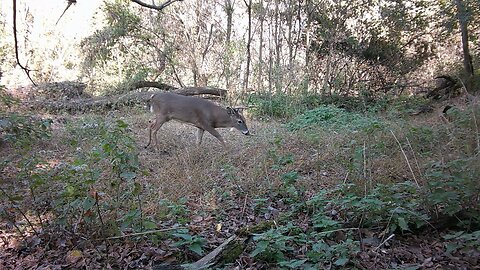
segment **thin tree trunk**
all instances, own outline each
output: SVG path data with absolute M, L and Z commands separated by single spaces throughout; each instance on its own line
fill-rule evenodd
M 268 45 L 269 50 L 268 63 L 268 81 L 269 93 L 271 94 L 273 91 L 273 72 L 274 74 L 273 67 L 273 47 L 272 42 L 273 44 L 272 37 L 272 23 L 270 23 L 268 27 L 269 28 L 269 32 Z
M 464 67 L 467 77 L 465 85 L 467 92 L 471 92 L 473 87 L 473 78 L 474 72 L 471 55 L 470 54 L 468 40 L 469 42 L 468 25 L 468 20 L 465 7 L 465 4 L 463 0 L 456 0 L 457 15 L 459 22 L 462 37 L 463 59 Z
M 276 93 L 281 92 L 282 88 L 282 82 L 281 57 L 281 45 L 282 47 L 281 40 L 281 24 L 279 6 L 279 1 L 281 0 L 276 0 L 275 3 L 275 29 L 274 36 L 276 49 L 275 54 L 276 57 L 275 62 L 275 83 Z
M 225 48 L 226 46 L 225 65 L 225 74 L 226 88 L 230 90 L 231 80 L 231 62 L 230 64 L 231 56 L 230 52 L 231 50 L 231 38 L 233 19 L 234 6 L 234 2 L 231 0 L 225 0 L 225 11 L 227 15 L 227 26 L 226 41 Z
M 310 42 L 311 17 L 310 4 L 310 0 L 306 0 L 306 15 L 307 13 L 306 20 L 307 20 L 306 25 L 306 29 L 305 50 L 305 72 L 304 87 L 304 91 L 307 92 L 309 91 L 310 79 L 310 63 L 311 59 L 310 50 Z
M 257 91 L 258 89 L 261 93 L 263 90 L 263 83 L 262 79 L 263 67 L 263 31 L 264 19 L 265 13 L 263 4 L 263 0 L 260 0 L 260 23 L 259 44 L 259 55 L 258 70 L 257 87 Z
M 247 35 L 248 33 L 247 42 L 246 55 L 247 57 L 245 74 L 243 88 L 246 90 L 248 88 L 249 76 L 250 72 L 251 52 L 251 40 L 252 16 L 252 0 L 248 0 L 248 2 L 244 0 L 244 4 L 245 3 L 247 7 L 248 19 L 248 26 Z
M 292 82 L 294 77 L 293 74 L 293 57 L 294 45 L 292 41 L 293 37 L 293 16 L 294 18 L 293 11 L 293 5 L 292 0 L 289 0 L 287 11 L 287 27 L 288 31 L 287 35 L 288 55 L 288 80 L 287 84 L 290 85 Z M 287 90 L 290 95 L 290 91 L 291 87 L 287 87 Z

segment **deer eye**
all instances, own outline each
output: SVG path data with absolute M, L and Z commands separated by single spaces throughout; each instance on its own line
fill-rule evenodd
M 241 124 L 244 122 L 242 120 L 238 120 L 238 123 Z

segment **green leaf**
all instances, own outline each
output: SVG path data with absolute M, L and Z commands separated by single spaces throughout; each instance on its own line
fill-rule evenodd
M 403 217 L 401 217 L 397 218 L 397 220 L 398 224 L 402 231 L 406 231 L 409 230 L 408 224 L 407 223 Z
M 257 243 L 256 246 L 255 250 L 249 255 L 252 257 L 254 257 L 261 253 L 263 253 L 267 248 L 269 243 L 266 241 L 261 241 Z
M 340 258 L 338 259 L 333 263 L 338 266 L 343 266 L 347 264 L 349 260 L 348 258 Z
M 291 269 L 297 268 L 304 265 L 304 264 L 307 260 L 308 259 L 303 259 L 301 260 L 297 260 L 283 261 L 279 263 L 279 265 L 284 267 L 293 268 Z
M 124 129 L 124 128 L 128 127 L 128 124 L 121 120 L 117 120 L 117 127 Z
M 461 231 L 459 231 L 453 234 L 448 234 L 442 237 L 446 240 L 449 240 L 457 238 L 463 234 L 465 232 Z
M 193 244 L 189 246 L 189 249 L 199 255 L 202 255 L 203 253 L 202 247 L 200 243 L 193 243 Z
M 459 244 L 455 243 L 450 243 L 446 244 L 446 252 L 447 254 L 451 254 L 453 252 L 457 251 L 460 246 Z
M 126 180 L 131 180 L 135 178 L 136 177 L 136 173 L 134 172 L 124 172 L 120 174 L 120 177 Z
M 143 224 L 144 228 L 148 230 L 152 230 L 157 228 L 157 224 L 155 222 L 149 221 L 144 221 Z
M 103 145 L 103 151 L 107 153 L 111 152 L 113 148 L 110 143 L 106 143 L 104 144 Z
M 34 189 L 41 186 L 45 184 L 45 179 L 40 176 L 41 175 L 36 174 L 34 175 L 32 175 L 32 181 L 33 179 L 32 188 L 34 188 Z
M 95 204 L 95 199 L 89 196 L 85 198 L 83 202 L 83 206 L 82 207 L 84 211 L 90 210 Z
M 178 238 L 181 238 L 187 241 L 192 241 L 192 236 L 190 234 L 186 233 L 176 233 L 172 234 L 172 235 Z
M 140 183 L 136 182 L 135 181 L 134 186 L 133 195 L 137 196 L 138 195 L 141 193 L 142 189 L 142 185 Z

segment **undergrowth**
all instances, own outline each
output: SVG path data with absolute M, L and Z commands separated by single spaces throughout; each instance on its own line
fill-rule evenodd
M 161 197 L 153 184 L 140 181 L 146 176 L 167 182 L 164 186 L 189 185 L 204 178 L 216 178 L 202 187 L 206 194 L 195 194 L 216 207 L 216 213 L 227 216 L 225 204 L 248 213 L 247 196 L 251 195 L 251 215 L 275 220 L 274 225 L 252 235 L 253 244 L 248 246 L 246 255 L 266 265 L 283 269 L 356 268 L 364 237 L 373 235 L 379 240 L 378 247 L 393 236 L 444 228 L 456 230 L 445 235 L 445 250 L 451 254 L 466 249 L 478 248 L 480 218 L 478 175 L 480 171 L 478 136 L 478 108 L 457 108 L 448 113 L 448 123 L 424 125 L 406 119 L 384 118 L 371 113 L 385 105 L 379 102 L 374 110 L 365 109 L 365 99 L 355 108 L 351 105 L 338 108 L 315 96 L 294 97 L 275 95 L 264 101 L 261 96 L 253 97 L 257 113 L 264 116 L 287 118 L 286 129 L 266 137 L 264 144 L 250 142 L 231 158 L 216 153 L 214 149 L 190 148 L 169 157 L 165 154 L 146 153 L 147 158 L 158 158 L 166 171 L 150 171 L 140 162 L 138 146 L 131 128 L 125 121 L 105 121 L 104 117 L 83 117 L 66 123 L 62 143 L 71 151 L 60 161 L 42 152 L 0 160 L 1 171 L 10 172 L 5 178 L 11 183 L 2 179 L 1 197 L 3 204 L 0 214 L 19 235 L 38 234 L 40 229 L 60 228 L 74 234 L 87 235 L 93 239 L 106 239 L 127 234 L 156 230 L 166 224 L 174 228 L 168 232 L 150 233 L 145 237 L 154 244 L 166 240 L 170 248 L 182 255 L 182 264 L 205 254 L 209 243 L 201 232 L 188 229 L 194 213 L 185 197 L 171 200 Z M 25 153 L 40 140 L 47 144 L 51 137 L 50 120 L 34 120 L 22 117 L 12 119 L 5 137 L 15 151 Z M 324 188 L 322 181 L 328 174 L 323 168 L 341 167 L 344 173 L 330 188 Z M 393 114 L 406 117 L 420 101 L 399 100 Z M 238 207 L 235 196 L 245 196 L 244 206 Z M 177 176 L 166 165 L 179 167 Z
M 361 229 L 376 231 L 384 239 L 395 234 L 448 228 L 461 231 L 446 235 L 445 239 L 457 239 L 456 244 L 448 243 L 444 247 L 448 253 L 471 248 L 478 249 L 480 217 L 478 174 L 480 176 L 480 164 L 478 139 L 479 133 L 477 120 L 480 115 L 480 111 L 474 104 L 462 109 L 456 108 L 450 111 L 447 122 L 439 126 L 425 126 L 393 118 L 383 119 L 367 113 L 352 112 L 335 106 L 318 104 L 315 108 L 306 110 L 291 119 L 286 125 L 290 131 L 299 132 L 314 146 L 324 147 L 321 135 L 350 132 L 345 141 L 329 147 L 352 150 L 342 152 L 351 154 L 349 173 L 342 184 L 332 189 L 320 191 L 305 202 L 298 197 L 305 190 L 295 181 L 300 177 L 295 173 L 285 175 L 280 198 L 285 201 L 295 202 L 290 212 L 286 213 L 283 222 L 265 233 L 254 235 L 256 247 L 250 255 L 258 259 L 285 268 L 319 269 L 327 267 L 355 267 L 356 256 L 360 249 Z M 408 181 L 394 181 L 378 178 L 384 174 L 372 174 L 377 161 L 392 168 L 405 164 Z M 417 99 L 398 99 L 387 116 L 406 116 L 417 110 L 418 106 L 424 106 L 426 101 Z M 296 224 L 290 220 L 305 220 L 304 214 L 308 215 L 308 227 L 305 231 L 305 224 Z M 301 257 L 295 250 L 309 250 Z

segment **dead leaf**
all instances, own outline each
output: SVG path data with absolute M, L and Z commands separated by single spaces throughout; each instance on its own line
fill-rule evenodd
M 66 258 L 66 262 L 70 264 L 73 264 L 77 262 L 83 256 L 82 251 L 76 249 L 68 252 Z

